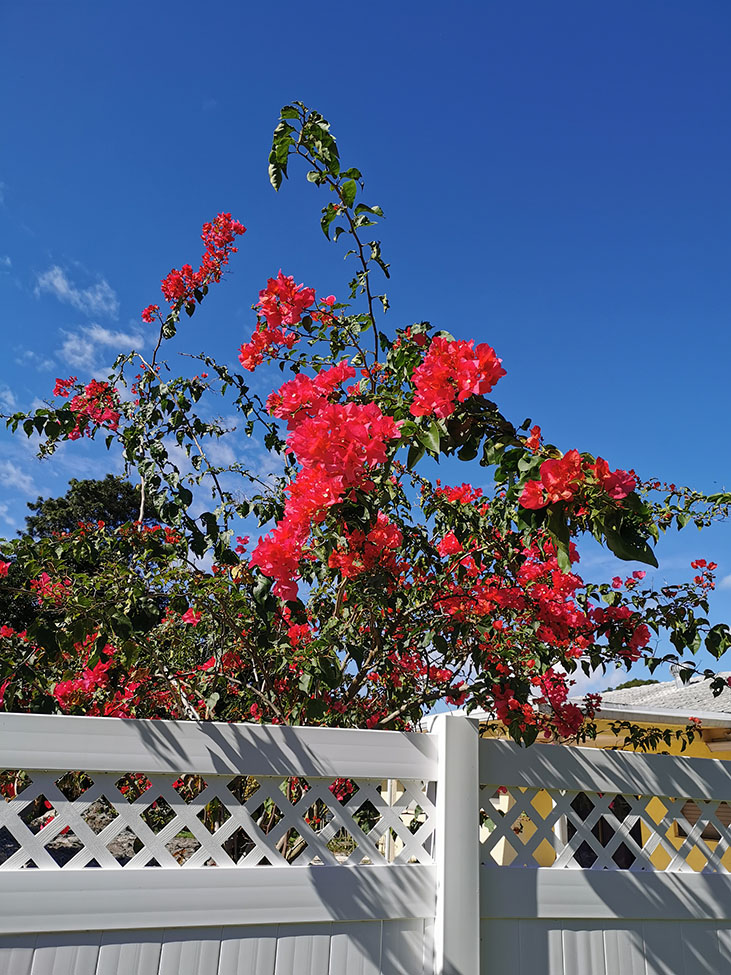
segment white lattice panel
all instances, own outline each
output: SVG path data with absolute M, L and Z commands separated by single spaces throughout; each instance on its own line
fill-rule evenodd
M 78 868 L 242 866 L 327 864 L 432 863 L 431 846 L 435 823 L 435 810 L 422 781 L 383 782 L 379 780 L 265 776 L 197 775 L 32 771 L 0 773 L 0 855 L 0 870 Z
M 535 787 L 497 787 L 490 785 L 481 789 L 481 842 L 483 862 L 516 867 L 544 867 L 604 870 L 731 873 L 731 802 L 717 800 L 546 789 Z

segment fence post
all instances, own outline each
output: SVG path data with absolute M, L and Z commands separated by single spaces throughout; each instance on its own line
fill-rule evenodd
M 434 933 L 435 975 L 480 975 L 479 841 L 479 721 L 468 717 L 442 714 L 434 717 L 430 730 L 438 736 L 437 824 L 435 854 L 437 868 L 435 929 Z

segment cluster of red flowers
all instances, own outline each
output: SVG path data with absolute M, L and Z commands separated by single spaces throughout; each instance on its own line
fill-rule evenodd
M 137 542 L 144 543 L 144 539 L 153 537 L 167 545 L 178 545 L 183 539 L 181 533 L 167 525 L 146 525 L 139 521 L 120 526 L 117 530 L 120 536 L 133 544 Z M 101 522 L 99 527 L 103 527 Z
M 242 344 L 239 353 L 239 360 L 244 369 L 251 371 L 262 362 L 265 356 L 275 355 L 278 348 L 284 346 L 291 349 L 298 340 L 296 333 L 287 330 L 286 326 L 295 326 L 300 322 L 304 314 L 311 310 L 315 302 L 315 290 L 301 284 L 296 285 L 293 276 L 284 276 L 281 269 L 277 277 L 268 279 L 267 286 L 259 293 L 259 302 L 256 307 L 260 316 L 260 321 L 249 343 Z M 328 298 L 324 303 L 331 305 L 335 299 Z
M 191 265 L 186 264 L 179 270 L 173 268 L 161 283 L 161 289 L 165 298 L 171 306 L 181 307 L 185 305 L 191 308 L 195 306 L 196 300 L 195 292 L 212 281 L 218 282 L 231 254 L 236 252 L 238 248 L 233 245 L 235 238 L 245 232 L 245 228 L 239 221 L 233 220 L 230 213 L 219 213 L 214 220 L 203 225 L 201 236 L 205 246 L 199 269 L 194 271 Z M 159 310 L 159 305 L 150 305 L 142 311 L 142 321 L 151 322 Z
M 714 573 L 718 566 L 715 562 L 708 562 L 704 559 L 698 559 L 691 562 L 691 568 L 702 571 L 694 577 L 694 581 L 697 586 L 704 590 L 713 590 L 715 587 Z
M 307 376 L 303 373 L 299 373 L 291 380 L 282 385 L 280 389 L 269 396 L 266 403 L 267 409 L 271 415 L 287 421 L 287 425 L 290 430 L 294 429 L 303 418 L 317 415 L 328 403 L 329 397 L 347 380 L 355 377 L 356 371 L 347 362 L 343 361 L 328 369 L 323 369 L 314 377 Z
M 287 497 L 284 517 L 270 534 L 258 542 L 250 562 L 276 581 L 275 592 L 286 599 L 296 599 L 298 568 L 303 548 L 313 525 L 322 521 L 328 509 L 342 500 L 348 490 L 370 487 L 369 468 L 385 462 L 387 441 L 399 438 L 398 425 L 391 417 L 385 416 L 375 404 L 329 403 L 314 416 L 308 416 L 306 410 L 299 410 L 300 419 L 288 438 L 288 446 L 302 466 L 294 481 L 286 488 Z
M 290 432 L 286 444 L 301 466 L 299 473 L 287 489 L 284 517 L 270 534 L 258 542 L 250 563 L 256 565 L 268 576 L 276 580 L 275 593 L 286 599 L 296 599 L 299 560 L 312 526 L 323 520 L 328 509 L 342 500 L 346 493 L 356 488 L 367 489 L 372 485 L 368 471 L 386 461 L 388 442 L 399 437 L 399 425 L 374 403 L 360 404 L 350 401 L 332 401 L 340 396 L 342 383 L 355 376 L 355 369 L 342 362 L 312 378 L 300 374 L 269 397 L 267 405 L 272 414 L 286 421 Z
M 328 565 L 340 572 L 343 578 L 354 579 L 365 572 L 372 571 L 377 565 L 381 571 L 395 572 L 398 565 L 396 554 L 403 543 L 403 536 L 399 528 L 388 520 L 384 513 L 378 513 L 375 525 L 366 533 L 358 529 L 350 533 L 346 532 L 346 547 L 338 549 L 330 554 Z
M 473 488 L 470 484 L 464 483 L 457 487 L 442 487 L 439 479 L 437 479 L 434 494 L 439 497 L 444 497 L 448 502 L 455 503 L 468 504 L 473 502 L 482 497 L 483 493 L 482 489 L 478 488 Z
M 437 335 L 432 341 L 424 360 L 415 370 L 412 377 L 416 393 L 410 409 L 413 416 L 436 416 L 442 418 L 453 414 L 456 401 L 463 402 L 472 395 L 483 395 L 491 391 L 500 378 L 506 374 L 494 350 L 488 345 L 483 343 L 474 348 L 474 341 L 451 340 Z
M 566 675 L 550 667 L 543 674 L 532 679 L 533 685 L 541 692 L 542 696 L 538 698 L 538 705 L 543 700 L 547 702 L 551 709 L 553 715 L 552 724 L 560 736 L 569 737 L 576 734 L 583 723 L 584 715 L 578 706 L 568 701 L 569 684 Z
M 77 440 L 84 435 L 91 436 L 95 427 L 105 427 L 113 431 L 117 431 L 120 415 L 118 393 L 108 382 L 93 379 L 85 386 L 82 392 L 77 393 L 70 401 L 69 408 L 77 417 L 76 425 L 68 435 L 68 439 Z M 76 376 L 66 380 L 58 378 L 53 391 L 54 395 L 68 398 L 70 391 L 76 385 Z
M 544 461 L 540 468 L 540 480 L 530 480 L 525 485 L 518 501 L 525 508 L 536 510 L 560 501 L 572 501 L 588 478 L 595 483 L 610 497 L 615 500 L 622 500 L 635 490 L 637 483 L 634 473 L 621 470 L 610 471 L 607 462 L 599 456 L 595 462 L 587 461 L 577 450 L 573 449 L 560 458 L 551 458 Z
M 56 605 L 60 605 L 71 587 L 70 579 L 54 580 L 44 571 L 37 579 L 30 580 L 30 587 L 37 595 L 39 603 L 48 602 L 52 603 Z

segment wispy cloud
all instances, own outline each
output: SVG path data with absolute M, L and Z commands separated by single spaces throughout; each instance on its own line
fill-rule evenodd
M 15 359 L 16 364 L 26 367 L 30 367 L 40 371 L 47 371 L 51 369 L 55 366 L 55 361 L 52 357 L 38 353 L 33 350 L 26 349 L 19 352 Z
M 731 590 L 731 573 L 721 578 L 718 584 L 718 589 Z
M 5 192 L 7 189 L 7 184 L 0 180 L 0 205 L 3 205 L 5 200 Z
M 0 503 L 0 520 L 4 522 L 14 529 L 18 524 L 16 519 L 9 514 L 9 505 L 5 503 Z
M 119 303 L 116 293 L 107 281 L 103 277 L 85 289 L 75 285 L 60 266 L 54 265 L 37 276 L 35 294 L 48 293 L 65 303 L 90 316 L 101 315 L 116 318 L 119 308 Z
M 9 255 L 0 256 L 0 273 L 9 273 L 12 266 L 12 261 Z
M 17 465 L 11 461 L 0 461 L 0 479 L 5 486 L 26 494 L 31 494 L 36 492 L 35 484 L 31 476 Z
M 7 410 L 11 410 L 15 408 L 17 404 L 16 398 L 12 390 L 8 386 L 3 384 L 4 385 L 0 385 L 0 408 Z
M 97 324 L 82 326 L 75 332 L 64 332 L 64 340 L 57 353 L 65 363 L 74 368 L 92 370 L 98 367 L 102 350 L 112 349 L 116 353 L 133 348 L 142 349 L 145 344 L 145 337 L 142 333 L 135 331 L 126 332 L 107 329 Z

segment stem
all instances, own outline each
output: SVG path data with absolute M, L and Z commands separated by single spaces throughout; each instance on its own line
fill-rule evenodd
M 379 342 L 380 334 L 377 328 L 373 304 L 373 298 L 370 287 L 368 263 L 364 255 L 364 247 L 356 228 L 354 220 L 350 213 L 349 207 L 345 203 L 338 181 L 332 178 L 306 150 L 302 150 L 301 141 L 297 143 L 296 152 L 317 170 L 336 193 L 340 202 L 340 207 L 348 220 L 349 232 L 357 244 L 357 256 L 364 272 L 363 281 L 368 307 L 368 314 L 374 330 L 374 354 L 375 362 L 379 362 Z

